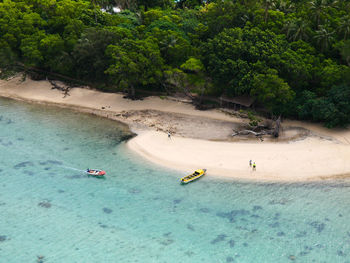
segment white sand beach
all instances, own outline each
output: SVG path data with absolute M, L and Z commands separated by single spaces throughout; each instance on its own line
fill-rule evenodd
M 121 94 L 105 93 L 85 88 L 73 88 L 65 98 L 62 92 L 51 88 L 51 84 L 46 81 L 36 81 L 28 80 L 21 82 L 19 76 L 8 81 L 0 80 L 0 96 L 38 103 L 51 104 L 74 109 L 99 115 L 127 123 L 138 136 L 130 140 L 127 144 L 129 148 L 150 161 L 166 167 L 179 170 L 186 174 L 198 168 L 206 168 L 209 176 L 217 176 L 241 179 L 263 181 L 296 181 L 319 180 L 350 177 L 350 129 L 340 129 L 330 130 L 316 124 L 294 121 L 286 121 L 282 123 L 283 127 L 289 127 L 281 139 L 260 141 L 255 139 L 233 141 L 231 135 L 233 129 L 239 124 L 246 121 L 235 116 L 226 114 L 218 110 L 198 111 L 190 104 L 170 99 L 162 99 L 158 97 L 149 97 L 139 101 L 125 100 Z M 253 172 L 249 165 L 250 159 L 256 162 L 257 170 Z M 293 136 L 293 131 L 303 129 L 303 136 Z M 172 133 L 171 140 L 166 136 L 169 129 Z

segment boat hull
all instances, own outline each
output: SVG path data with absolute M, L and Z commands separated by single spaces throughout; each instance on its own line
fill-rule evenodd
M 181 184 L 187 184 L 196 180 L 200 178 L 206 174 L 206 169 L 200 169 L 198 170 L 197 170 L 193 173 L 190 175 L 186 176 L 182 178 L 181 179 Z

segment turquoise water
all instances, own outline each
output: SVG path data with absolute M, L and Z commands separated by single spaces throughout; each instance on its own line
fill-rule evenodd
M 179 185 L 181 174 L 151 165 L 128 151 L 122 139 L 128 135 L 125 127 L 111 121 L 62 109 L 30 105 L 0 98 L 0 262 L 13 263 L 37 262 L 38 255 L 44 256 L 42 262 L 192 262 L 350 262 L 350 181 L 303 184 L 262 184 L 220 180 L 204 177 L 194 183 L 184 186 Z M 105 180 L 87 177 L 81 170 L 88 168 L 104 168 L 108 174 Z

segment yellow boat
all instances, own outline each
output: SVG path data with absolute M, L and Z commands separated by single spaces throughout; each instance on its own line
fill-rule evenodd
M 182 178 L 181 179 L 181 183 L 186 184 L 197 179 L 201 177 L 206 174 L 206 169 L 199 169 L 197 170 L 193 173 L 189 175 Z

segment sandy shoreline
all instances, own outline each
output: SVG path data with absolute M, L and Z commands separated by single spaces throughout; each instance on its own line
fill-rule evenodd
M 263 142 L 250 140 L 242 142 L 230 142 L 232 129 L 243 120 L 216 110 L 206 111 L 195 110 L 192 105 L 177 101 L 152 97 L 139 101 L 125 100 L 121 94 L 104 93 L 84 88 L 73 88 L 70 92 L 70 96 L 64 97 L 61 91 L 52 90 L 49 82 L 27 80 L 21 83 L 17 77 L 8 81 L 0 80 L 0 96 L 10 98 L 32 102 L 56 105 L 71 108 L 124 122 L 130 126 L 131 130 L 139 135 L 127 142 L 128 147 L 145 158 L 160 165 L 181 171 L 186 174 L 198 168 L 207 168 L 209 175 L 231 178 L 264 181 L 303 181 L 350 177 L 350 129 L 329 130 L 316 124 L 306 123 L 295 121 L 285 121 L 283 126 L 303 128 L 311 134 L 297 140 L 286 140 L 278 142 L 268 141 Z M 248 164 L 250 158 L 257 163 L 257 171 L 252 172 Z M 166 133 L 169 129 L 176 135 L 168 139 Z

